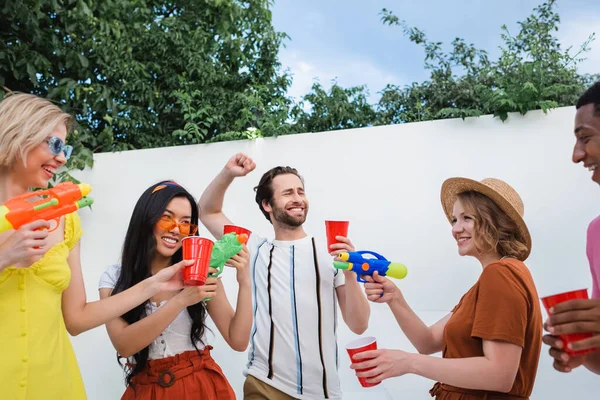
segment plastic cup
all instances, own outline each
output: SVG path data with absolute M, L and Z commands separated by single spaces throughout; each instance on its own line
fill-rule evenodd
M 578 299 L 589 299 L 587 289 L 581 289 L 568 292 L 561 293 L 541 298 L 542 301 L 548 315 L 550 315 L 549 309 L 555 305 L 569 300 Z M 592 353 L 597 349 L 589 349 L 576 351 L 567 349 L 567 344 L 591 337 L 594 335 L 590 332 L 588 333 L 581 333 L 562 335 L 558 335 L 564 343 L 564 351 L 571 356 L 577 356 Z
M 183 239 L 182 242 L 184 260 L 195 260 L 194 264 L 191 265 L 184 268 L 183 278 L 184 280 L 184 285 L 191 286 L 201 286 L 205 284 L 207 279 L 211 256 L 214 243 L 209 239 L 196 236 L 191 236 Z
M 368 337 L 363 337 L 355 340 L 351 342 L 346 345 L 346 349 L 349 355 L 351 362 L 359 362 L 358 360 L 353 360 L 353 355 L 362 352 L 377 349 L 377 343 L 375 337 L 370 336 Z M 376 386 L 380 383 L 368 383 L 366 380 L 369 378 L 357 377 L 362 387 L 371 387 Z M 365 369 L 357 370 L 355 372 L 362 372 L 370 370 L 375 367 Z M 361 359 L 360 362 L 367 361 L 369 359 Z
M 238 236 L 238 240 L 239 240 L 241 244 L 246 244 L 250 237 L 251 233 L 251 231 L 242 227 L 234 225 L 225 225 L 224 228 L 223 234 L 227 234 L 233 232 L 235 232 Z
M 327 220 L 325 221 L 327 240 L 327 249 L 328 253 L 334 251 L 330 247 L 332 244 L 341 243 L 336 240 L 336 236 L 340 236 L 347 237 L 349 225 L 349 221 L 335 221 Z

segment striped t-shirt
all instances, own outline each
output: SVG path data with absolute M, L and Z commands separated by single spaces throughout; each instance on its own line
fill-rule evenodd
M 316 243 L 314 238 L 308 237 L 293 241 L 268 240 L 253 233 L 248 244 L 251 255 L 254 324 L 251 335 L 248 365 L 244 372 L 293 397 L 300 399 L 342 399 L 338 373 L 337 320 L 337 300 L 335 288 L 344 284 L 344 274 L 333 267 L 333 258 L 328 254 L 325 243 Z

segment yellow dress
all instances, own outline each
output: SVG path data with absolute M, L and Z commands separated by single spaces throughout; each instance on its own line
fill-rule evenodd
M 61 400 L 65 399 L 74 400 L 86 399 L 85 390 L 75 355 L 64 322 L 61 307 L 62 293 L 69 285 L 71 273 L 67 260 L 70 251 L 80 239 L 82 232 L 79 216 L 76 212 L 65 216 L 64 241 L 55 245 L 38 261 L 28 268 L 8 267 L 0 273 L 0 398 L 13 400 Z

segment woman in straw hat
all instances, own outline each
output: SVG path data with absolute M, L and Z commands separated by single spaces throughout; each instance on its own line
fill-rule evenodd
M 420 354 L 412 354 L 399 350 L 384 349 L 364 352 L 354 356 L 353 369 L 375 368 L 356 375 L 369 378 L 369 382 L 378 382 L 387 378 L 412 373 L 438 381 L 429 393 L 436 398 L 445 400 L 500 399 L 527 399 L 532 392 L 541 348 L 542 320 L 537 292 L 531 275 L 524 263 L 531 250 L 531 238 L 523 217 L 524 205 L 514 189 L 501 180 L 489 178 L 480 182 L 464 178 L 450 178 L 442 184 L 441 198 L 444 211 L 452 226 L 452 235 L 457 243 L 459 255 L 475 257 L 482 264 L 482 272 L 477 282 L 461 299 L 448 315 L 430 327 L 426 326 L 408 305 L 396 285 L 389 280 L 376 274 L 372 278 L 366 277 L 365 291 L 370 301 L 388 303 L 401 328 Z M 429 356 L 443 351 L 443 358 Z
M 87 303 L 80 262 L 80 241 L 82 230 L 77 211 L 60 218 L 59 228 L 48 233 L 49 223 L 41 220 L 25 224 L 18 229 L 0 232 L 0 342 L 2 389 L 2 399 L 80 400 L 86 398 L 83 382 L 68 335 L 76 335 L 114 319 L 161 291 L 180 289 L 183 283 L 177 273 L 188 261 L 165 269 L 124 292 L 107 299 Z M 66 163 L 73 149 L 64 143 L 73 118 L 48 100 L 29 94 L 10 94 L 0 104 L 0 205 L 12 198 L 27 193 L 31 187 L 47 188 L 56 170 Z

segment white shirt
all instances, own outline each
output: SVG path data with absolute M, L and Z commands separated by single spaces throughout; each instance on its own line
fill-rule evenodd
M 160 335 L 150 344 L 149 351 L 149 360 L 160 359 L 172 356 L 188 351 L 195 351 L 190 336 L 192 321 L 187 309 L 182 311 Z M 99 288 L 105 288 L 114 289 L 119 276 L 120 276 L 121 269 L 119 265 L 111 265 L 102 275 L 99 282 Z M 146 304 L 146 316 L 155 312 L 167 302 L 166 300 L 158 305 L 150 300 Z M 201 351 L 204 347 L 203 343 L 206 343 L 206 339 L 203 335 L 202 342 L 197 343 L 197 348 Z
M 269 241 L 252 232 L 248 245 L 251 255 L 251 266 L 254 321 L 248 355 L 248 363 L 244 375 L 249 374 L 292 397 L 300 399 L 341 399 L 341 391 L 338 373 L 337 320 L 337 300 L 335 288 L 345 283 L 344 274 L 333 267 L 333 258 L 328 254 L 325 243 L 316 243 L 312 237 L 291 241 Z

